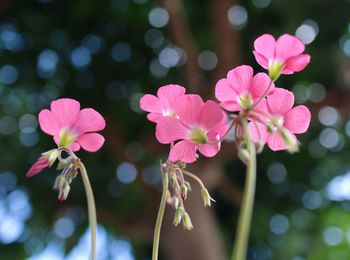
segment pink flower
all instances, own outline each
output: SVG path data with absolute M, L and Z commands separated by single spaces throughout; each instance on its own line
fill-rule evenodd
M 33 176 L 37 174 L 46 168 L 51 166 L 56 160 L 58 156 L 58 152 L 57 149 L 55 149 L 42 153 L 41 157 L 37 160 L 35 164 L 29 169 L 26 175 L 28 178 Z
M 151 112 L 146 116 L 149 120 L 156 123 L 164 117 L 176 117 L 176 113 L 174 107 L 179 98 L 185 95 L 185 88 L 181 86 L 173 84 L 171 84 L 159 88 L 157 92 L 157 97 L 153 95 L 147 94 L 142 97 L 140 101 L 140 105 L 141 109 L 147 112 Z
M 218 104 L 212 101 L 208 101 L 204 103 L 200 96 L 196 95 L 186 95 L 179 98 L 178 99 L 174 107 L 179 118 L 169 117 L 165 117 L 158 121 L 156 129 L 156 136 L 159 142 L 163 144 L 168 144 L 179 140 L 170 151 L 169 159 L 172 161 L 182 161 L 188 163 L 194 162 L 196 160 L 197 150 L 206 157 L 211 157 L 217 154 L 220 148 L 220 142 L 217 142 L 227 129 L 226 121 L 227 117 Z
M 67 98 L 63 98 L 52 102 L 51 105 L 51 111 L 47 109 L 42 110 L 39 114 L 39 123 L 42 130 L 46 133 L 54 137 L 54 141 L 61 148 L 67 148 L 73 151 L 78 151 L 81 147 L 87 151 L 91 152 L 95 152 L 101 148 L 104 142 L 104 137 L 96 132 L 105 128 L 105 121 L 101 115 L 98 112 L 91 108 L 87 108 L 80 110 L 80 103 L 75 100 Z
M 246 65 L 242 65 L 235 68 L 228 72 L 227 77 L 218 81 L 216 85 L 215 92 L 216 97 L 220 102 L 221 107 L 230 111 L 237 111 L 250 108 L 261 96 L 265 94 L 269 94 L 273 91 L 275 87 L 273 83 L 267 74 L 263 73 L 259 73 L 254 76 L 252 67 Z M 267 93 L 265 93 L 269 86 L 271 86 Z
M 255 40 L 254 45 L 254 49 L 253 53 L 258 63 L 264 68 L 269 70 L 270 78 L 277 79 L 280 74 L 293 74 L 294 72 L 298 72 L 302 70 L 307 66 L 310 61 L 310 55 L 306 54 L 302 54 L 304 51 L 305 47 L 302 41 L 295 37 L 291 35 L 287 34 L 282 35 L 276 40 L 272 35 L 268 34 L 264 34 Z
M 249 125 L 253 141 L 257 142 L 258 140 L 263 143 L 267 143 L 270 149 L 275 151 L 288 149 L 291 153 L 297 151 L 298 147 L 298 143 L 295 134 L 300 134 L 306 132 L 309 126 L 311 118 L 311 114 L 308 108 L 304 105 L 300 105 L 293 108 L 294 102 L 294 96 L 292 92 L 281 88 L 276 88 L 273 94 L 267 97 L 265 104 L 265 113 L 269 115 L 264 117 L 259 118 L 265 121 L 265 125 L 255 122 L 251 122 Z

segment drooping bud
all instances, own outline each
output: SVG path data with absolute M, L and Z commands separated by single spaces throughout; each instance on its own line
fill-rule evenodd
M 193 228 L 193 227 L 190 216 L 189 215 L 187 212 L 184 212 L 182 217 L 182 221 L 184 229 L 188 231 L 192 230 Z
M 173 196 L 172 199 L 172 203 L 171 203 L 174 208 L 177 209 L 179 204 L 179 199 L 175 196 Z
M 241 161 L 246 164 L 247 164 L 248 160 L 249 162 L 250 156 L 249 152 L 248 150 L 244 148 L 240 148 L 238 151 L 238 156 Z
M 183 183 L 180 187 L 181 195 L 184 201 L 185 199 L 186 201 L 188 191 L 188 187 L 184 184 Z
M 290 133 L 290 131 L 283 127 L 280 129 L 280 133 L 283 140 L 287 148 L 290 153 L 295 153 L 299 151 L 299 143 L 295 136 L 294 135 Z
M 42 153 L 42 157 L 43 155 L 49 162 L 49 167 L 51 167 L 54 162 L 55 162 L 58 157 L 59 153 L 58 149 L 54 149 L 50 150 L 46 152 Z
M 61 201 L 62 201 L 66 200 L 70 191 L 70 186 L 67 181 L 66 183 L 65 181 L 65 184 L 62 190 L 61 188 L 59 191 L 58 199 Z
M 207 189 L 206 188 L 202 188 L 201 190 L 201 194 L 203 201 L 205 207 L 209 206 L 210 208 L 211 204 L 211 201 L 215 202 L 216 201 L 212 198 L 211 197 Z
M 184 184 L 186 186 L 189 192 L 190 191 L 193 190 L 191 188 L 191 184 L 187 181 L 185 181 Z
M 284 67 L 284 64 L 277 60 L 273 60 L 273 61 L 269 63 L 269 70 L 268 68 L 270 78 L 275 81 L 278 79 Z
M 170 185 L 173 189 L 174 188 L 176 181 L 176 175 L 175 174 L 171 174 L 169 180 Z
M 177 209 L 176 207 L 173 223 L 173 225 L 178 226 L 180 224 L 183 217 L 185 211 L 184 210 L 182 207 L 178 207 Z
M 56 178 L 54 185 L 53 189 L 54 188 L 56 190 L 61 190 L 63 189 L 65 184 L 67 181 L 65 177 L 61 175 L 58 175 Z

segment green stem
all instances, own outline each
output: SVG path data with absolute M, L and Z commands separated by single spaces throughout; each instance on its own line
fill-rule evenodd
M 167 196 L 168 188 L 168 174 L 162 170 L 163 188 L 161 200 L 159 209 L 156 222 L 154 233 L 153 245 L 152 260 L 158 260 L 159 243 L 161 227 L 165 209 Z
M 245 186 L 243 195 L 242 204 L 239 216 L 237 232 L 236 233 L 234 248 L 232 253 L 231 260 L 245 260 L 246 258 L 247 248 L 249 236 L 252 215 L 254 203 L 255 188 L 256 180 L 256 156 L 255 145 L 252 141 L 250 135 L 248 127 L 248 122 L 246 117 L 240 118 L 243 130 L 245 140 L 247 144 L 247 148 L 250 155 L 248 162 L 247 162 Z
M 91 260 L 95 260 L 96 258 L 96 232 L 97 226 L 96 215 L 96 211 L 93 192 L 91 186 L 86 169 L 83 163 L 79 162 L 79 167 L 81 174 L 82 178 L 85 189 L 87 199 L 88 209 L 89 221 L 91 232 Z

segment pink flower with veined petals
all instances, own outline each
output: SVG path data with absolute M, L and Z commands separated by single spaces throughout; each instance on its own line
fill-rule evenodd
M 55 143 L 62 148 L 67 148 L 72 151 L 78 151 L 81 147 L 87 151 L 91 152 L 95 152 L 101 148 L 104 142 L 104 136 L 94 132 L 105 129 L 105 120 L 98 112 L 91 108 L 87 108 L 80 110 L 80 103 L 75 100 L 67 98 L 63 98 L 52 102 L 51 105 L 51 110 L 45 109 L 39 113 L 39 123 L 42 130 L 46 133 L 54 137 Z
M 185 95 L 177 100 L 174 108 L 179 118 L 169 117 L 164 117 L 158 121 L 156 129 L 156 136 L 159 142 L 163 144 L 169 144 L 179 140 L 170 151 L 169 159 L 172 161 L 182 161 L 188 163 L 194 162 L 196 160 L 197 150 L 206 157 L 211 157 L 216 155 L 220 148 L 220 143 L 218 141 L 227 129 L 226 121 L 227 117 L 218 104 L 212 101 L 206 101 L 205 104 L 199 95 Z
M 176 117 L 176 113 L 174 107 L 179 98 L 185 95 L 185 88 L 181 86 L 173 84 L 171 84 L 159 88 L 157 92 L 157 97 L 153 95 L 147 94 L 142 97 L 140 101 L 140 105 L 141 109 L 147 112 L 151 112 L 146 116 L 149 120 L 156 123 L 164 117 Z
M 267 95 L 273 92 L 275 87 L 273 83 L 267 74 L 263 73 L 259 73 L 254 76 L 253 68 L 247 65 L 243 65 L 235 68 L 228 72 L 227 77 L 218 81 L 216 85 L 215 92 L 216 97 L 220 102 L 221 107 L 230 111 L 238 111 L 242 109 L 247 109 L 253 105 L 265 92 L 270 85 L 270 88 Z
M 276 41 L 272 35 L 268 34 L 264 34 L 255 40 L 254 45 L 254 49 L 253 53 L 257 61 L 263 68 L 268 69 L 271 77 L 275 79 L 281 74 L 293 74 L 294 72 L 298 72 L 302 70 L 307 66 L 310 61 L 310 55 L 306 54 L 302 54 L 305 49 L 304 43 L 298 38 L 288 34 L 281 35 Z
M 294 134 L 300 134 L 306 132 L 309 126 L 311 118 L 311 114 L 308 108 L 304 105 L 300 105 L 293 108 L 294 102 L 294 97 L 293 93 L 285 89 L 280 88 L 276 88 L 273 94 L 269 95 L 264 103 L 265 107 L 265 113 L 270 116 L 262 116 L 261 119 L 264 120 L 268 127 L 260 123 L 254 122 L 249 123 L 249 126 L 253 141 L 255 142 L 259 141 L 263 143 L 267 143 L 271 150 L 275 151 L 288 149 L 294 151 L 289 149 L 289 145 L 294 145 L 289 142 L 294 142 L 297 146 L 297 140 Z

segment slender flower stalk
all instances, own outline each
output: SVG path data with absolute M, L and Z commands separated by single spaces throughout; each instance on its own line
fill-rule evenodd
M 97 225 L 96 210 L 93 192 L 88 176 L 86 169 L 83 163 L 79 161 L 79 168 L 82 178 L 86 194 L 87 199 L 88 209 L 89 222 L 91 233 L 91 260 L 95 260 L 96 258 L 96 237 Z
M 244 138 L 247 145 L 247 149 L 249 153 L 249 159 L 247 160 L 246 177 L 241 209 L 240 212 L 236 234 L 235 242 L 231 258 L 231 260 L 246 260 L 246 255 L 248 242 L 252 215 L 254 203 L 255 190 L 256 180 L 256 153 L 255 146 L 250 136 L 247 118 L 241 117 L 240 119 L 243 131 Z
M 162 179 L 162 190 L 163 188 L 162 195 L 160 205 L 158 212 L 154 233 L 153 246 L 152 256 L 152 260 L 158 260 L 159 243 L 160 237 L 161 228 L 165 209 L 167 199 L 168 189 L 168 174 L 165 170 L 161 165 Z

